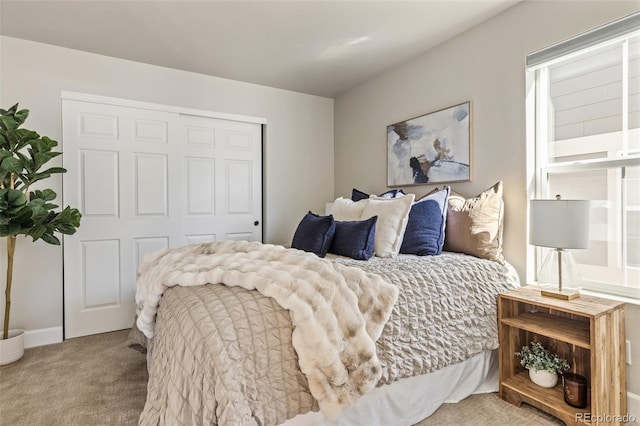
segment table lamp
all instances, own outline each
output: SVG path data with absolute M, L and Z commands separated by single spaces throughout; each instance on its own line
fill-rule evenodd
M 589 231 L 589 218 L 590 202 L 586 200 L 562 200 L 559 194 L 555 200 L 531 200 L 530 243 L 537 246 L 553 248 L 547 255 L 540 270 L 538 281 L 542 295 L 567 300 L 579 297 L 579 289 L 572 287 L 580 283 L 576 265 L 572 255 L 567 249 L 588 249 Z

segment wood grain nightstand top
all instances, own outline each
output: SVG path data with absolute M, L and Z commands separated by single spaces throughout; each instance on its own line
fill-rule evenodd
M 507 291 L 500 294 L 500 296 L 508 299 L 530 303 L 552 309 L 556 309 L 573 314 L 597 318 L 618 308 L 625 303 L 623 302 L 587 295 L 581 295 L 577 298 L 570 300 L 564 300 L 542 296 L 539 287 L 533 285 L 523 287 Z

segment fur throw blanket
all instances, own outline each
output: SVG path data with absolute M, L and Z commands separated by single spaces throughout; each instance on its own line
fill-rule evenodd
M 308 379 L 310 390 L 325 417 L 334 420 L 362 395 L 375 387 L 381 375 L 381 368 L 375 345 L 398 297 L 398 289 L 375 274 L 367 273 L 358 268 L 337 264 L 302 251 L 255 242 L 230 241 L 226 242 L 198 244 L 175 249 L 168 249 L 147 255 L 139 266 L 136 292 L 137 326 L 149 338 L 153 337 L 155 317 L 163 290 L 175 286 L 195 286 L 209 284 L 221 284 L 255 290 L 274 299 L 284 308 L 289 310 L 294 327 L 292 342 L 298 355 L 300 368 Z

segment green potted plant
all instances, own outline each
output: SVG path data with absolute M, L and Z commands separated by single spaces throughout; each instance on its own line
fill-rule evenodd
M 529 375 L 532 381 L 538 385 L 547 388 L 555 387 L 558 381 L 558 373 L 563 373 L 568 370 L 570 366 L 566 360 L 551 352 L 545 348 L 541 343 L 536 342 L 532 342 L 527 346 L 523 346 L 520 352 L 514 353 L 521 358 L 521 365 L 529 370 Z
M 9 325 L 14 258 L 17 236 L 22 235 L 31 237 L 34 242 L 40 239 L 49 244 L 60 245 L 60 241 L 54 233 L 73 234 L 80 224 L 81 214 L 77 209 L 68 207 L 56 212 L 58 206 L 52 203 L 58 195 L 51 189 L 33 189 L 32 185 L 49 177 L 53 174 L 67 172 L 63 167 L 42 168 L 52 159 L 62 154 L 52 150 L 58 145 L 56 141 L 30 130 L 20 127 L 28 117 L 29 111 L 25 109 L 19 111 L 17 103 L 8 110 L 0 109 L 0 237 L 6 238 L 6 266 L 5 306 L 2 339 L 0 339 L 0 366 L 15 361 L 22 356 L 24 348 L 23 343 L 24 334 L 19 329 L 10 334 Z

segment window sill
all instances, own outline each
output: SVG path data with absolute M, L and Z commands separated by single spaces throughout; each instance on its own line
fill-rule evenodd
M 621 302 L 637 306 L 640 306 L 640 298 L 636 298 L 624 295 L 618 295 L 610 293 L 602 292 L 592 288 L 587 288 L 579 286 L 578 288 L 581 294 L 583 294 L 602 298 Z M 535 281 L 531 285 L 538 285 Z
M 622 302 L 633 305 L 640 306 L 640 299 L 633 298 L 625 296 L 620 296 L 607 293 L 598 292 L 593 290 L 587 290 L 583 288 L 580 291 L 581 294 L 589 295 Z

